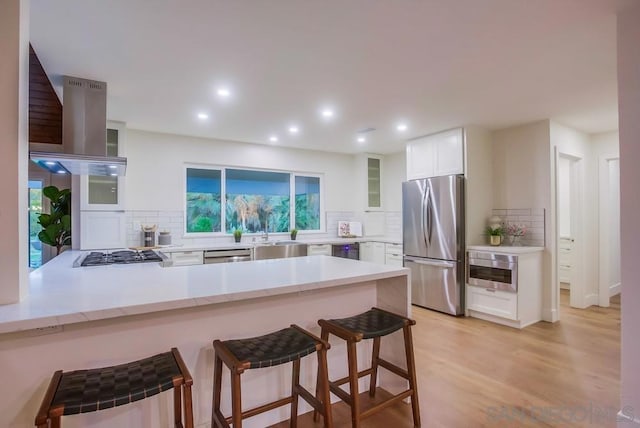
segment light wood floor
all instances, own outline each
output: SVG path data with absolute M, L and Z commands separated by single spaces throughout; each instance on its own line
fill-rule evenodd
M 540 322 L 521 331 L 472 318 L 456 318 L 416 307 L 412 311 L 417 323 L 413 333 L 418 373 L 419 397 L 423 427 L 615 427 L 615 416 L 619 409 L 620 351 L 620 296 L 613 297 L 610 308 L 593 307 L 582 311 L 568 307 L 568 292 L 563 290 L 561 294 L 561 321 L 555 324 Z M 401 403 L 363 421 L 362 428 L 412 427 L 410 406 Z M 333 406 L 335 427 L 347 427 L 351 424 L 348 409 L 342 402 Z M 321 422 L 314 424 L 308 413 L 299 418 L 298 427 L 322 427 Z M 288 427 L 287 422 L 275 426 Z M 367 401 L 366 393 L 361 396 Z

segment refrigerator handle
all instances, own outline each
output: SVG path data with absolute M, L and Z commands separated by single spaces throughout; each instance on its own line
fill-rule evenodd
M 431 196 L 431 187 L 428 187 L 428 191 L 426 197 L 426 207 L 425 207 L 427 223 L 427 233 L 428 247 L 431 243 L 432 233 L 432 225 L 433 221 L 432 217 Z
M 404 260 L 408 261 L 423 265 L 445 268 L 454 268 L 456 263 L 445 261 L 441 261 L 429 260 L 415 257 L 405 256 Z
M 422 236 L 424 240 L 426 248 L 429 248 L 430 244 L 430 212 L 428 208 L 429 207 L 430 191 L 430 186 L 426 186 L 422 202 L 422 214 L 421 218 L 422 222 Z M 424 223 L 426 219 L 426 224 Z

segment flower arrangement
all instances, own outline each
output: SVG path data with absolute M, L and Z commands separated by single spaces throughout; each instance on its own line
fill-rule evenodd
M 506 234 L 512 236 L 516 236 L 520 237 L 525 235 L 527 230 L 526 225 L 520 224 L 511 223 L 506 226 Z

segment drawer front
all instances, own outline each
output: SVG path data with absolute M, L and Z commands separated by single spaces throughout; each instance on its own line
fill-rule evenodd
M 571 270 L 570 267 L 566 266 L 559 266 L 558 271 L 558 278 L 560 282 L 570 283 L 571 274 Z
M 385 257 L 385 264 L 388 265 L 403 267 L 403 257 L 400 253 L 400 255 L 391 254 L 387 253 Z
M 385 243 L 385 251 L 387 254 L 402 255 L 403 253 L 403 249 L 402 244 L 391 244 L 387 243 L 386 245 Z
M 475 286 L 467 286 L 468 293 L 467 298 L 467 308 L 473 310 L 512 320 L 517 320 L 517 293 L 513 293 L 497 290 L 493 291 Z
M 307 250 L 307 255 L 326 255 L 331 256 L 332 252 L 332 248 L 330 244 L 324 244 L 322 245 L 314 244 L 312 245 L 308 245 Z
M 203 256 L 203 251 L 189 251 L 187 252 L 174 252 L 170 253 L 170 257 L 173 264 L 173 266 L 184 266 L 202 264 L 204 263 Z

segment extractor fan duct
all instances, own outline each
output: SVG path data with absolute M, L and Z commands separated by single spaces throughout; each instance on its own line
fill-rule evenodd
M 65 76 L 63 91 L 63 140 L 64 152 L 30 152 L 30 159 L 45 169 L 53 173 L 80 175 L 115 176 L 125 176 L 127 162 L 126 158 L 114 156 L 108 156 L 106 140 L 106 93 L 107 83 Z

